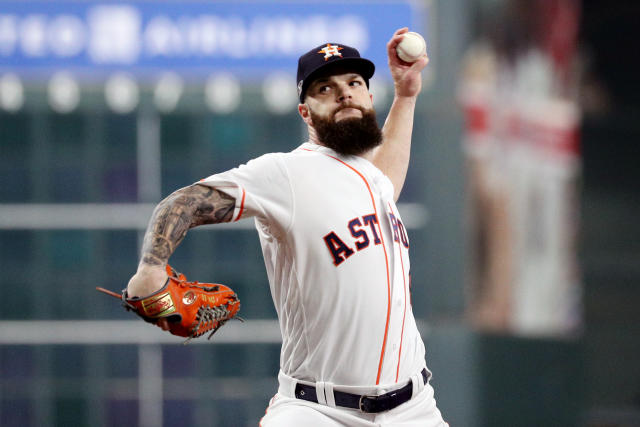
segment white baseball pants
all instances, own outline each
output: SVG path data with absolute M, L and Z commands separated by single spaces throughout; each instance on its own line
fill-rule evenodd
M 278 392 L 271 401 L 265 415 L 260 422 L 260 427 L 383 427 L 445 427 L 449 425 L 444 421 L 440 412 L 436 406 L 433 389 L 428 382 L 419 393 L 403 404 L 391 410 L 375 414 L 367 414 L 355 409 L 328 406 L 285 396 Z

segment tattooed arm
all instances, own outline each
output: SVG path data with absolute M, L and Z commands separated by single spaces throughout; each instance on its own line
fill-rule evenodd
M 176 191 L 160 202 L 154 211 L 144 237 L 141 258 L 136 274 L 131 278 L 127 287 L 128 296 L 144 296 L 154 292 L 163 286 L 167 278 L 165 268 L 169 258 L 183 239 L 190 228 L 200 225 L 227 222 L 231 220 L 235 204 L 234 198 L 213 188 L 202 185 L 196 184 Z

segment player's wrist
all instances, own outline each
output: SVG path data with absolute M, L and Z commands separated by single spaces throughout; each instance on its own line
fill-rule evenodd
M 395 92 L 392 104 L 397 108 L 409 109 L 410 111 L 415 110 L 417 103 L 418 94 L 406 94 L 402 92 L 397 91 Z
M 146 262 L 143 260 L 139 263 L 136 274 L 147 275 L 153 275 L 162 273 L 162 274 L 166 275 L 166 264 L 154 264 Z
M 395 94 L 394 95 L 394 101 L 406 102 L 416 104 L 419 93 L 405 92 L 407 91 L 400 90 L 396 90 Z

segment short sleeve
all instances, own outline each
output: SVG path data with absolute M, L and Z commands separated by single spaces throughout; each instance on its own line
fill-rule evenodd
M 293 211 L 293 202 L 291 186 L 284 162 L 280 153 L 270 153 L 252 160 L 245 164 L 222 173 L 212 175 L 198 182 L 201 185 L 206 185 L 231 196 L 236 200 L 232 221 L 236 221 L 242 218 L 255 217 L 274 235 L 277 231 L 285 232 L 291 223 Z

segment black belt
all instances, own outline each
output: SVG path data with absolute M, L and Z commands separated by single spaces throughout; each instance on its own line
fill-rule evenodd
M 376 413 L 390 410 L 412 399 L 413 387 L 411 380 L 408 384 L 401 388 L 382 395 L 374 396 L 360 395 L 337 391 L 333 391 L 336 406 L 358 409 L 367 413 Z M 295 389 L 295 397 L 302 400 L 318 403 L 317 395 L 315 386 L 305 385 L 297 382 Z M 425 367 L 421 372 L 425 385 L 430 377 Z

